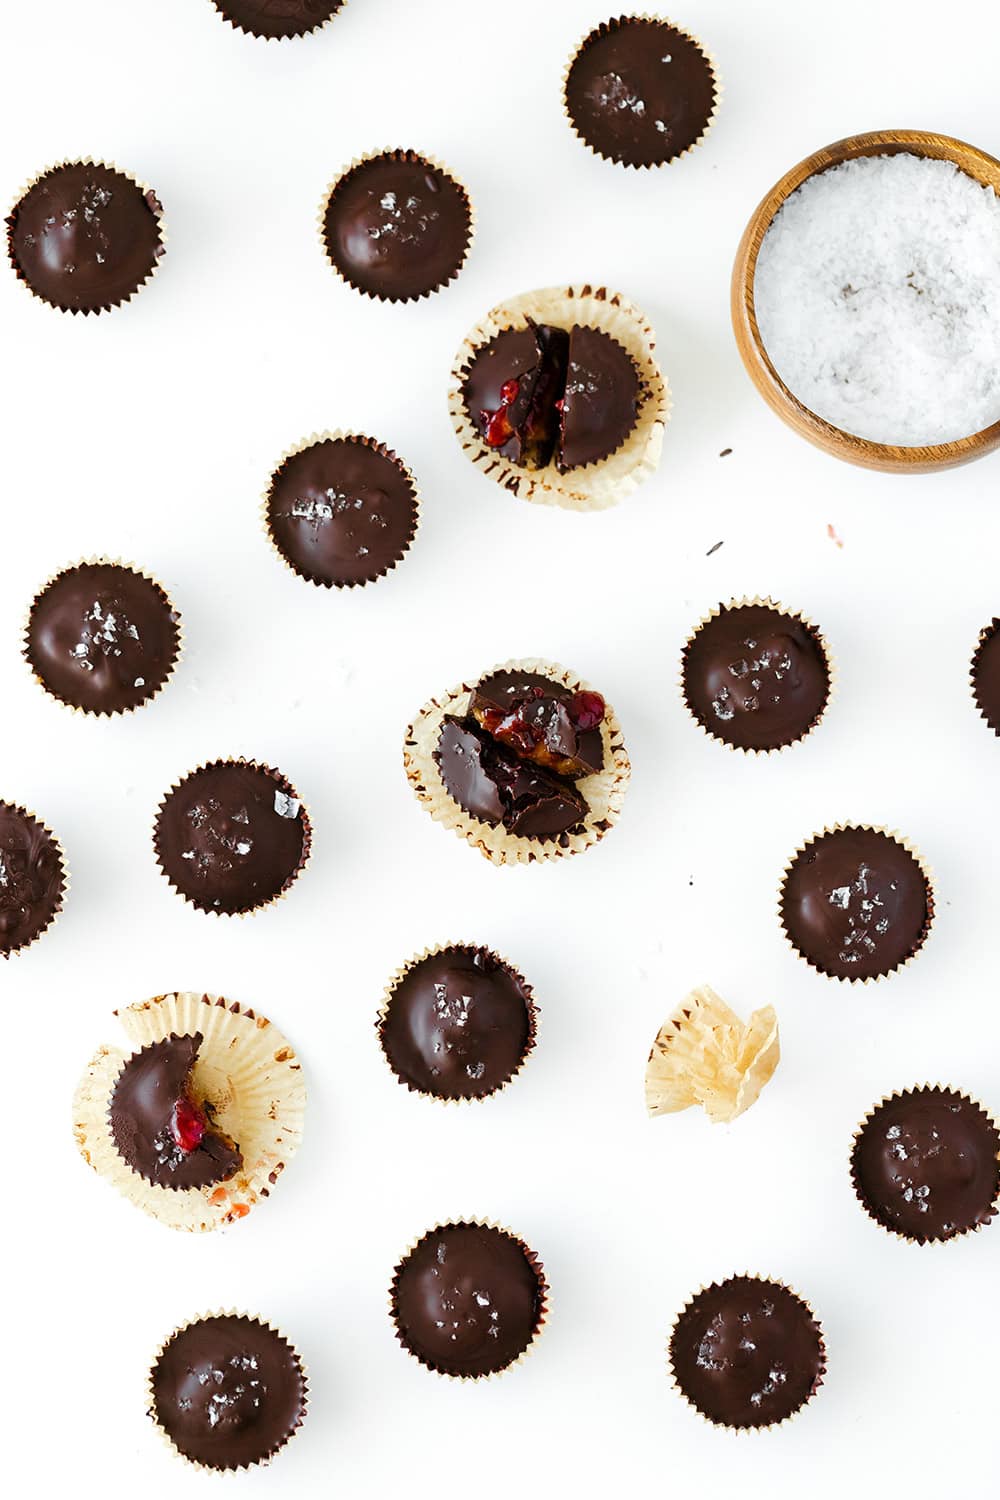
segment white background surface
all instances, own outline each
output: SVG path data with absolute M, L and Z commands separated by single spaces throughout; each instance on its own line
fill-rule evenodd
M 942 129 L 1000 151 L 995 83 L 1000 17 L 986 0 L 840 0 L 834 15 L 813 5 L 692 0 L 676 15 L 712 48 L 725 80 L 724 108 L 706 145 L 671 169 L 633 174 L 590 157 L 561 119 L 559 77 L 576 39 L 608 13 L 592 0 L 356 0 L 319 35 L 277 46 L 235 35 L 204 0 L 53 0 L 1 8 L 0 183 L 5 201 L 44 165 L 71 154 L 105 155 L 155 185 L 168 212 L 169 248 L 159 276 L 126 310 L 84 321 L 40 306 L 0 267 L 3 398 L 0 795 L 34 806 L 64 841 L 73 887 L 59 926 L 0 973 L 5 1030 L 2 1405 L 12 1491 L 171 1498 L 218 1484 L 170 1458 L 143 1413 L 148 1357 L 176 1322 L 224 1304 L 258 1311 L 286 1329 L 311 1367 L 308 1424 L 272 1468 L 240 1476 L 243 1491 L 302 1495 L 727 1494 L 939 1493 L 972 1487 L 994 1469 L 1000 1227 L 936 1249 L 900 1244 L 870 1223 L 853 1200 L 845 1166 L 854 1123 L 883 1092 L 926 1079 L 963 1086 L 1000 1111 L 995 848 L 1000 747 L 971 708 L 966 672 L 979 627 L 999 610 L 995 458 L 943 477 L 900 479 L 852 471 L 806 446 L 767 412 L 741 370 L 728 324 L 728 272 L 742 226 L 760 195 L 803 154 L 846 133 L 885 126 Z M 271 1200 L 230 1232 L 176 1237 L 117 1197 L 75 1155 L 69 1104 L 81 1068 L 101 1040 L 120 1040 L 112 1009 L 174 987 L 223 993 L 272 1017 L 299 1048 L 311 1090 L 306 1144 Z M 467 327 L 505 295 L 562 280 L 606 281 L 650 314 L 676 402 L 659 475 L 614 511 L 583 517 L 517 502 L 472 470 L 453 441 L 444 399 L 449 361 Z M 497 870 L 426 818 L 400 769 L 403 729 L 428 695 L 509 656 L 537 654 L 568 664 L 608 694 L 622 721 L 635 769 L 621 824 L 597 850 L 547 868 Z M 542 1008 L 540 1045 L 521 1078 L 498 1100 L 456 1111 L 410 1096 L 389 1076 L 371 1032 L 384 980 L 414 950 L 451 937 L 498 946 L 530 977 Z M 532 1358 L 503 1379 L 476 1385 L 436 1379 L 397 1348 L 386 1315 L 386 1286 L 403 1247 L 438 1219 L 466 1213 L 507 1221 L 540 1252 L 553 1285 L 553 1317 Z M 50 571 L 98 551 L 133 559 L 161 576 L 184 614 L 188 654 L 168 692 L 133 717 L 100 722 L 61 710 L 35 686 L 17 653 L 23 609 Z M 934 865 L 940 910 L 928 947 L 902 975 L 863 989 L 824 981 L 786 949 L 775 915 L 776 882 L 795 845 L 825 822 L 851 818 L 898 826 Z M 699 1284 L 742 1268 L 786 1277 L 812 1300 L 829 1338 L 828 1384 L 794 1424 L 748 1439 L 710 1429 L 669 1389 L 663 1348 L 675 1312 Z M 185 907 L 154 868 L 148 828 L 170 781 L 205 758 L 242 752 L 282 766 L 313 810 L 315 855 L 286 902 L 253 920 L 212 920 Z M 258 495 L 283 448 L 317 428 L 370 431 L 404 455 L 422 484 L 423 524 L 407 562 L 376 587 L 330 595 L 282 570 L 258 530 Z M 759 591 L 806 611 L 824 628 L 842 670 L 839 695 L 809 742 L 772 759 L 742 759 L 703 737 L 677 703 L 677 653 L 691 626 L 721 598 Z M 479 238 L 461 279 L 442 296 L 403 308 L 367 302 L 336 281 L 319 251 L 314 218 L 327 181 L 354 155 L 387 144 L 437 153 L 467 181 L 479 211 Z M 771 1000 L 780 1010 L 784 1061 L 758 1105 L 729 1129 L 691 1113 L 649 1123 L 643 1115 L 643 1063 L 658 1025 L 691 985 L 708 980 L 741 1012 Z

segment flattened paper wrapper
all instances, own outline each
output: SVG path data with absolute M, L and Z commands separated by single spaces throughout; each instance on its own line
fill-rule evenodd
M 752 1105 L 775 1071 L 780 1057 L 777 1016 L 771 1005 L 755 1010 L 745 1024 L 709 986 L 694 989 L 658 1032 L 647 1065 L 645 1085 L 647 1111 L 651 1115 L 679 1112 L 694 1105 L 701 1105 L 713 1123 L 730 1122 Z

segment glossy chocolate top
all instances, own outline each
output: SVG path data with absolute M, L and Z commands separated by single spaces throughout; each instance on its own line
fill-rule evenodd
M 392 1287 L 392 1313 L 402 1345 L 432 1370 L 454 1376 L 482 1376 L 500 1371 L 515 1361 L 530 1345 L 544 1317 L 545 1286 L 541 1269 L 519 1241 L 504 1231 L 468 1223 L 456 1223 L 439 1227 L 425 1235 L 397 1268 Z
M 0 955 L 6 957 L 29 944 L 48 927 L 62 906 L 66 877 L 60 848 L 49 830 L 33 816 L 22 808 L 0 801 Z
M 203 910 L 230 914 L 249 911 L 274 899 L 289 885 L 309 854 L 310 823 L 295 791 L 280 772 L 248 761 L 219 761 L 195 770 L 167 794 L 158 812 L 153 843 L 163 871 L 178 891 Z
M 818 836 L 796 856 L 782 885 L 781 911 L 784 928 L 794 947 L 821 972 L 838 978 L 863 979 L 887 975 L 918 950 L 923 943 L 933 911 L 932 894 L 918 860 L 892 836 L 869 828 L 852 826 Z
M 1000 620 L 995 618 L 981 633 L 979 643 L 972 664 L 972 677 L 974 694 L 979 709 L 990 728 L 1000 736 Z
M 778 1282 L 737 1275 L 698 1294 L 680 1314 L 670 1340 L 670 1361 L 674 1377 L 683 1394 L 708 1420 L 734 1428 L 763 1427 L 786 1419 L 808 1401 L 821 1383 L 826 1363 L 822 1333 L 805 1302 Z
M 299 1357 L 283 1336 L 257 1320 L 232 1314 L 220 1314 L 199 1319 L 176 1332 L 156 1359 L 151 1375 L 152 1395 L 151 1415 L 184 1457 L 216 1470 L 232 1470 L 264 1461 L 282 1447 L 302 1421 L 306 1411 L 306 1380 Z
M 70 163 L 55 167 L 43 175 L 20 200 L 7 220 L 9 255 L 18 274 L 38 296 L 63 310 L 89 312 L 104 309 L 126 300 L 148 278 L 164 249 L 160 227 L 161 205 L 152 192 L 144 192 L 133 180 L 112 168 L 101 164 Z
M 258 37 L 279 39 L 300 36 L 317 29 L 341 9 L 346 0 L 212 0 L 216 7 L 225 18 L 240 29 Z
M 64 702 L 89 712 L 113 713 L 135 708 L 155 695 L 168 677 L 177 658 L 180 642 L 179 617 L 160 586 L 129 567 L 108 563 L 84 563 L 60 573 L 36 599 L 30 611 L 25 650 L 27 661 L 48 690 Z
M 707 731 L 729 745 L 748 750 L 774 750 L 802 738 L 817 722 L 827 705 L 831 679 L 825 652 L 816 631 L 799 618 L 766 605 L 725 606 L 700 627 L 683 652 L 683 692 L 689 708 Z
M 1000 1133 L 981 1107 L 950 1089 L 926 1087 L 905 1092 L 879 1105 L 866 1120 L 855 1141 L 851 1163 L 854 1186 L 867 1211 L 884 1227 L 919 1242 L 947 1239 L 988 1222 L 994 1217 L 1000 1184 Z
M 294 570 L 311 582 L 327 586 L 362 584 L 382 576 L 406 554 L 417 527 L 417 495 L 405 467 L 391 452 L 369 438 L 352 436 L 318 441 L 283 462 L 273 476 L 267 499 L 268 527 L 277 547 Z
M 535 1012 L 530 989 L 522 977 L 488 949 L 453 945 L 413 963 L 393 988 L 378 1031 L 387 1060 L 399 1079 L 418 1091 L 442 1098 L 482 1098 L 502 1087 L 518 1071 L 534 1039 Z
M 449 175 L 413 151 L 399 151 L 373 157 L 350 169 L 332 188 L 324 216 L 324 237 L 328 255 L 346 281 L 362 291 L 387 300 L 409 300 L 432 292 L 447 284 L 460 270 L 468 250 L 472 225 L 471 207 L 464 189 Z
M 696 143 L 705 130 L 716 104 L 716 85 L 709 60 L 695 41 L 666 22 L 653 19 L 623 18 L 598 27 L 583 44 L 570 69 L 566 85 L 566 103 L 572 122 L 583 139 L 599 154 L 625 165 L 652 166 L 668 163 Z
M 474 720 L 445 716 L 434 756 L 448 794 L 473 817 L 495 826 L 502 824 L 511 834 L 540 838 L 562 835 L 581 824 L 587 812 L 587 802 L 570 782 L 520 759 L 516 753 L 491 738 Z
M 125 1062 L 112 1094 L 109 1109 L 110 1128 L 118 1152 L 133 1171 L 154 1185 L 176 1189 L 202 1188 L 231 1178 L 243 1164 L 239 1147 L 214 1129 L 203 1101 L 194 1096 L 191 1075 L 204 1037 L 199 1033 L 188 1036 L 173 1036 L 146 1046 Z
M 557 454 L 558 467 L 563 472 L 600 461 L 615 453 L 636 426 L 641 382 L 630 355 L 613 337 L 598 329 L 577 325 L 571 329 L 562 410 L 560 439 Z

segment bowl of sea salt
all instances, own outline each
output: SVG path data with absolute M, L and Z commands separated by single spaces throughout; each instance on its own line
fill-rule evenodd
M 749 222 L 737 253 L 732 282 L 732 316 L 738 347 L 748 372 L 764 399 L 792 428 L 829 453 L 863 466 L 891 472 L 925 472 L 966 462 L 1000 445 L 1000 161 L 951 137 L 915 131 L 887 131 L 850 137 L 816 153 L 788 172 L 763 200 Z

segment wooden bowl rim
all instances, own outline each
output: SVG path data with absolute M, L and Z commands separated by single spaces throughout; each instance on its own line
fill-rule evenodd
M 753 368 L 743 347 L 739 350 L 755 383 L 767 380 L 778 403 L 796 413 L 818 444 L 836 455 L 865 466 L 900 470 L 950 467 L 983 454 L 1000 445 L 1000 420 L 960 439 L 922 446 L 881 443 L 855 435 L 828 422 L 802 403 L 782 380 L 766 351 L 757 322 L 753 287 L 759 250 L 772 221 L 788 197 L 809 178 L 858 157 L 909 151 L 916 155 L 949 161 L 1000 196 L 1000 161 L 978 147 L 946 134 L 912 129 L 895 129 L 860 133 L 843 138 L 813 152 L 787 171 L 763 198 L 751 216 L 739 245 L 733 270 L 732 309 L 734 324 L 739 320 L 757 360 Z

